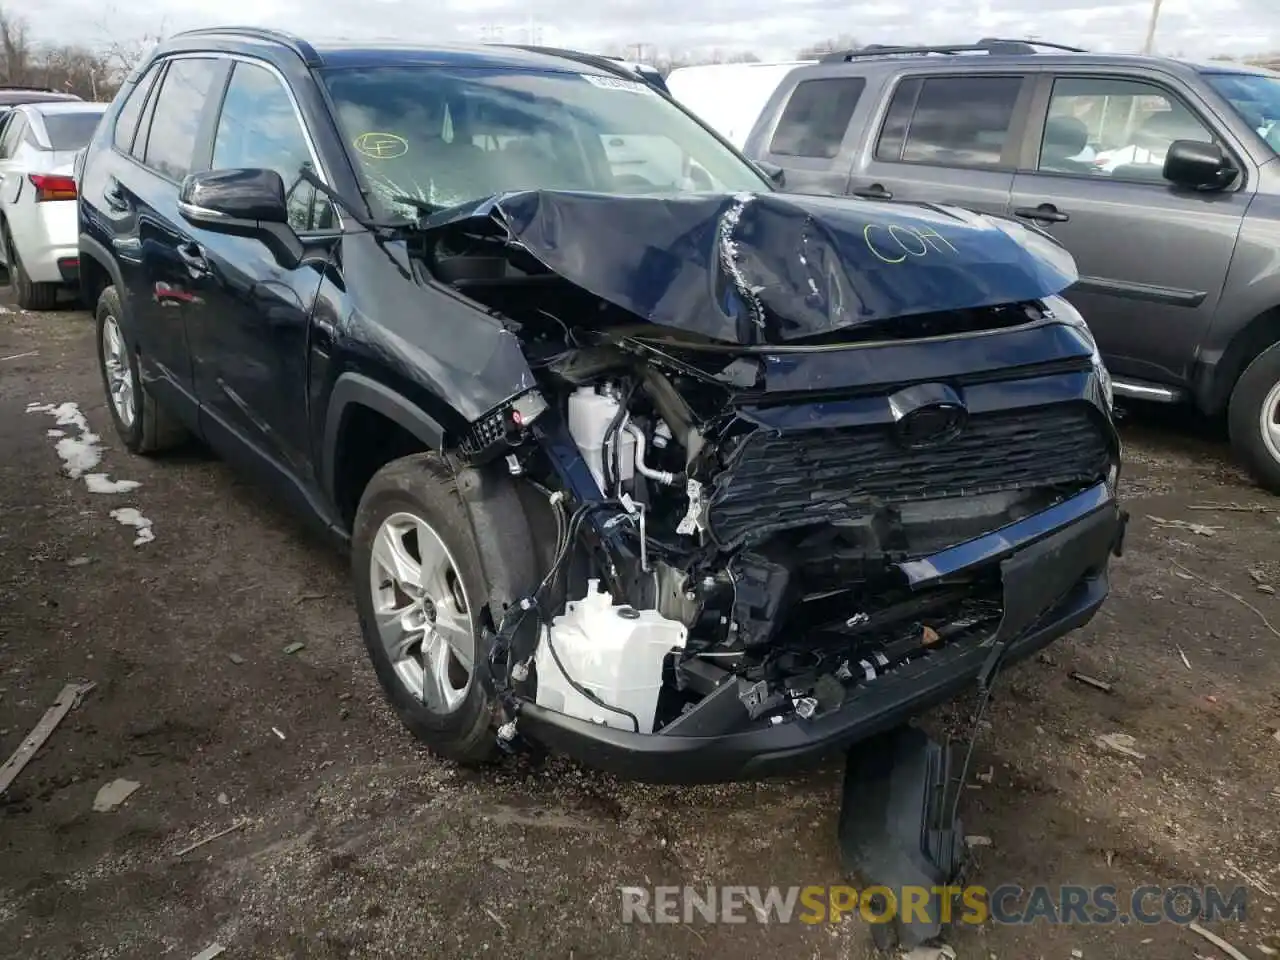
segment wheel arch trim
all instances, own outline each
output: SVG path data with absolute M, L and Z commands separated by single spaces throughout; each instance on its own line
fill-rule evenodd
M 444 446 L 445 430 L 441 424 L 418 406 L 398 392 L 363 374 L 347 372 L 338 377 L 330 393 L 324 427 L 321 480 L 327 495 L 333 503 L 337 502 L 338 445 L 347 415 L 353 406 L 362 406 L 386 417 L 419 439 L 429 450 L 440 451 Z

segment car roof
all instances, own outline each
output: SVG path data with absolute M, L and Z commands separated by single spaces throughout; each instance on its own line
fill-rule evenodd
M 241 26 L 227 26 L 188 31 L 174 35 L 155 49 L 155 55 L 200 49 L 279 55 L 289 50 L 310 67 L 337 68 L 420 65 L 581 73 L 605 76 L 620 73 L 631 76 L 637 75 L 619 60 L 605 66 L 606 58 L 585 54 L 583 60 L 574 59 L 573 52 L 514 45 L 475 43 L 407 43 L 403 40 L 303 38 L 283 31 Z
M 1119 66 L 1144 67 L 1185 74 L 1204 74 L 1227 73 L 1241 75 L 1280 76 L 1274 71 L 1258 66 L 1231 61 L 1195 61 L 1187 59 L 1144 54 L 1109 53 L 1085 51 L 1017 53 L 986 53 L 975 51 L 949 54 L 940 52 L 912 54 L 887 52 L 879 53 L 871 49 L 856 52 L 855 56 L 841 61 L 838 51 L 810 66 L 801 68 L 807 71 L 835 66 L 864 65 L 878 69 L 936 70 L 950 72 L 972 66 L 984 69 L 1024 68 L 1029 65 L 1056 67 L 1114 67 Z
M 312 45 L 327 68 L 412 65 L 426 65 L 470 68 L 515 69 L 545 71 L 606 73 L 602 69 L 590 67 L 564 57 L 522 48 L 483 44 L 413 45 L 401 42 L 371 43 L 367 42 L 320 42 Z
M 47 101 L 20 105 L 26 109 L 44 115 L 53 115 L 83 113 L 101 113 L 108 107 L 108 103 L 103 102 L 74 100 L 76 101 Z
M 72 94 L 43 89 L 0 86 L 0 105 L 13 106 L 34 103 L 57 102 L 83 102 L 80 98 Z

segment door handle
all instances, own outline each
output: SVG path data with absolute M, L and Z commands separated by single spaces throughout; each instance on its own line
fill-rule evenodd
M 853 195 L 861 198 L 875 200 L 891 200 L 893 196 L 892 192 L 888 190 L 881 184 L 875 183 L 868 187 L 858 188 L 853 191 Z
M 204 275 L 210 272 L 209 264 L 200 245 L 192 241 L 188 241 L 180 244 L 176 247 L 178 255 L 193 276 Z
M 1036 207 L 1018 207 L 1013 210 L 1014 215 L 1021 218 L 1047 222 L 1067 222 L 1070 218 L 1069 214 L 1058 210 L 1053 204 L 1043 203 Z
M 121 191 L 120 185 L 117 181 L 112 180 L 103 192 L 103 197 L 104 201 L 109 208 L 118 212 L 122 212 L 128 209 L 128 203 Z

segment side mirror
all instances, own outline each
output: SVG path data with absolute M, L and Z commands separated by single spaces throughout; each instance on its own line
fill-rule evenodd
M 288 223 L 288 210 L 283 179 L 277 172 L 265 169 L 246 168 L 217 170 L 190 174 L 183 181 L 179 191 L 178 209 L 183 218 L 193 225 L 212 232 L 255 238 L 267 245 L 280 263 L 287 268 L 295 267 L 302 257 L 301 242 Z
M 759 161 L 756 166 L 773 182 L 776 187 L 781 188 L 785 187 L 786 179 L 785 170 L 777 165 L 763 161 Z
M 1163 177 L 1178 186 L 1201 190 L 1222 189 L 1231 184 L 1238 174 L 1222 147 L 1216 143 L 1191 140 L 1175 140 L 1168 148 L 1163 168 Z

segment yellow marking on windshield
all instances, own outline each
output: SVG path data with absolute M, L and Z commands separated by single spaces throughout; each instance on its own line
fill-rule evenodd
M 391 133 L 381 132 L 366 132 L 357 137 L 354 142 L 355 149 L 363 155 L 372 159 L 393 159 L 407 154 L 409 150 L 409 143 L 403 138 Z

